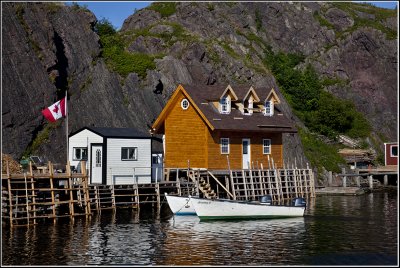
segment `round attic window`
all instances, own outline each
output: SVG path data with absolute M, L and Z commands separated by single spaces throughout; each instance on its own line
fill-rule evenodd
M 181 102 L 181 106 L 183 110 L 187 110 L 189 106 L 189 101 L 187 99 L 183 99 Z

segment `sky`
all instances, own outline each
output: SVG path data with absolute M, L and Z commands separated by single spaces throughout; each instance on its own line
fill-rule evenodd
M 85 6 L 94 13 L 97 19 L 100 20 L 103 18 L 107 19 L 115 28 L 116 30 L 120 29 L 125 19 L 134 13 L 135 9 L 139 10 L 150 5 L 153 1 L 73 1 L 81 6 Z M 366 2 L 371 3 L 379 7 L 385 8 L 389 8 L 394 9 L 397 5 L 397 1 L 376 1 L 372 2 L 364 1 L 359 2 Z M 70 4 L 74 2 L 65 2 Z
M 125 19 L 127 19 L 130 15 L 134 14 L 135 9 L 139 10 L 150 5 L 154 1 L 97 1 L 99 2 L 91 1 L 75 1 L 73 2 L 65 2 L 68 3 L 76 3 L 82 6 L 86 6 L 89 10 L 93 12 L 98 20 L 105 18 L 118 30 L 120 29 Z

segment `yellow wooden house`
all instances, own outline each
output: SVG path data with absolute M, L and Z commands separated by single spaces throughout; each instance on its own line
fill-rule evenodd
M 213 170 L 246 169 L 263 164 L 263 168 L 268 168 L 270 163 L 274 162 L 275 166 L 279 168 L 283 166 L 283 154 L 282 133 L 292 133 L 297 132 L 294 126 L 279 108 L 280 100 L 274 89 L 259 88 L 240 86 L 227 86 L 215 85 L 211 86 L 195 85 L 179 85 L 152 126 L 151 133 L 156 134 L 163 134 L 165 168 L 205 168 Z

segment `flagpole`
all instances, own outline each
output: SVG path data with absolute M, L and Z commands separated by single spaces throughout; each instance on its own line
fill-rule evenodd
M 67 154 L 66 163 L 68 166 L 69 156 L 69 148 L 68 131 L 68 113 L 67 96 L 67 89 L 65 92 L 65 106 L 66 122 L 66 146 L 67 146 L 66 150 Z

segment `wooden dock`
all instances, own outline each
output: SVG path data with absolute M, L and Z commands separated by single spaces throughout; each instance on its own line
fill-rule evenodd
M 50 161 L 45 169 L 33 170 L 31 162 L 27 171 L 21 174 L 10 174 L 7 163 L 7 173 L 2 175 L 2 209 L 3 221 L 13 226 L 38 224 L 41 220 L 52 220 L 56 222 L 58 218 L 67 217 L 72 219 L 77 216 L 91 217 L 95 213 L 105 209 L 127 208 L 138 209 L 145 205 L 150 205 L 159 212 L 161 205 L 166 202 L 165 193 L 182 196 L 195 195 L 206 198 L 226 198 L 236 200 L 258 200 L 262 196 L 268 194 L 272 196 L 274 202 L 286 203 L 295 197 L 315 198 L 314 176 L 311 169 L 263 169 L 263 167 L 241 170 L 174 169 L 174 168 L 165 169 L 162 181 L 144 184 L 114 185 L 89 184 L 89 178 L 86 173 L 85 162 L 81 163 L 82 173 L 72 173 L 68 163 L 63 174 L 55 171 Z
M 341 184 L 340 186 L 345 188 L 351 186 L 361 187 L 367 185 L 371 190 L 378 186 L 378 185 L 383 184 L 383 186 L 389 186 L 389 178 L 392 178 L 391 185 L 397 185 L 398 170 L 398 166 L 389 166 L 387 167 L 381 167 L 373 169 L 357 169 L 347 173 L 345 168 L 342 169 L 342 173 L 337 175 L 341 179 Z M 328 186 L 332 186 L 332 178 L 333 180 L 332 172 L 329 172 L 328 177 Z

